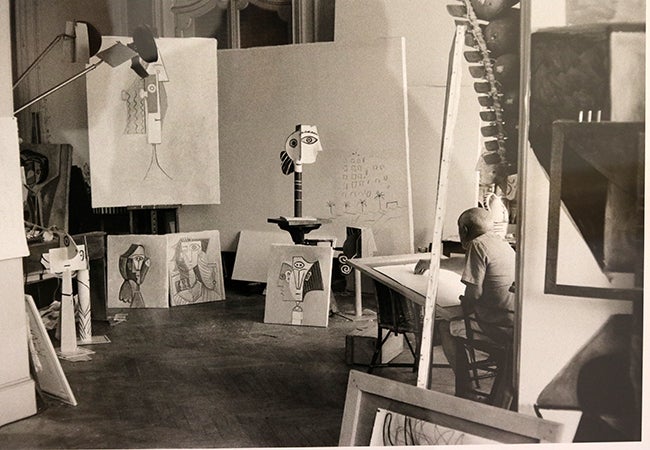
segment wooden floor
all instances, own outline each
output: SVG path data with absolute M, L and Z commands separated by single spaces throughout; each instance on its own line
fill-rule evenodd
M 157 448 L 220 447 L 300 447 L 337 445 L 349 370 L 354 367 L 345 364 L 345 336 L 360 327 L 373 324 L 350 321 L 333 314 L 327 328 L 283 326 L 263 323 L 264 298 L 259 291 L 240 287 L 229 288 L 227 301 L 165 309 L 110 310 L 128 313 L 127 321 L 116 325 L 94 324 L 93 335 L 107 335 L 112 343 L 92 346 L 96 352 L 91 362 L 61 362 L 78 402 L 76 407 L 69 406 L 51 398 L 39 397 L 38 415 L 0 427 L 0 448 Z M 376 369 L 375 374 L 414 384 L 417 375 L 407 368 Z M 454 388 L 450 369 L 436 369 L 433 389 L 450 393 Z M 353 295 L 339 294 L 336 300 L 341 311 L 352 311 Z M 364 307 L 372 308 L 372 299 L 364 299 Z

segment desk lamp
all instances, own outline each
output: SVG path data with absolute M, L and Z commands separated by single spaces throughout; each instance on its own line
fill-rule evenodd
M 118 42 L 104 51 L 97 53 L 101 45 L 101 34 L 90 24 L 83 22 L 75 22 L 74 25 L 68 25 L 65 33 L 56 37 L 54 40 L 17 80 L 14 85 L 14 89 L 36 65 L 54 46 L 58 42 L 64 39 L 75 38 L 75 58 L 82 58 L 87 59 L 95 55 L 99 60 L 77 74 L 67 79 L 31 100 L 14 111 L 14 115 L 43 99 L 75 80 L 85 75 L 96 68 L 105 61 L 113 68 L 118 66 L 131 59 L 131 68 L 140 78 L 146 78 L 148 74 L 146 68 L 148 63 L 155 62 L 158 58 L 157 48 L 151 30 L 145 25 L 138 26 L 133 33 L 133 42 L 126 45 Z

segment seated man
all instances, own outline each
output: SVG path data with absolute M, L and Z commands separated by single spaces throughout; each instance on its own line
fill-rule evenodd
M 509 344 L 512 340 L 514 313 L 514 295 L 511 291 L 515 276 L 515 253 L 506 240 L 492 232 L 493 224 L 491 215 L 487 210 L 480 208 L 472 208 L 465 211 L 459 216 L 458 225 L 461 243 L 465 251 L 465 262 L 461 280 L 465 285 L 465 291 L 460 301 L 466 314 L 474 314 L 483 334 L 500 344 Z M 456 376 L 456 396 L 467 397 L 472 396 L 467 357 L 462 342 L 453 337 L 465 335 L 464 322 L 461 318 L 451 322 L 439 320 L 437 324 L 444 352 Z

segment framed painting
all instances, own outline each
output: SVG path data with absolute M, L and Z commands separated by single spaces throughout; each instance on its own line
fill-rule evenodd
M 426 389 L 357 371 L 351 369 L 349 378 L 339 441 L 339 446 L 367 446 L 374 442 L 381 442 L 377 445 L 407 445 L 413 437 L 420 442 L 432 440 L 439 445 L 443 444 L 489 442 L 504 443 L 543 443 L 560 442 L 562 424 Z M 395 425 L 405 420 L 413 426 L 407 434 L 401 425 L 401 439 L 394 435 Z
M 644 122 L 581 122 L 561 120 L 553 122 L 545 289 L 545 293 L 583 297 L 634 300 L 642 297 L 644 223 L 643 219 L 644 159 Z
M 208 231 L 167 234 L 167 259 L 169 283 L 170 301 L 170 306 L 176 306 L 224 300 L 225 298 L 219 231 Z
M 326 327 L 328 323 L 330 305 L 331 277 L 333 258 L 333 248 L 323 246 L 289 245 L 273 244 L 271 248 L 271 256 L 268 267 L 264 322 L 281 324 Z
M 108 308 L 167 308 L 169 304 L 168 300 L 167 251 L 166 245 L 167 240 L 165 235 L 114 235 L 107 237 L 108 291 L 107 304 Z

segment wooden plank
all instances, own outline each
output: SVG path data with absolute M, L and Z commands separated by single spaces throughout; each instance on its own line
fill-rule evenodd
M 435 301 L 437 292 L 440 261 L 440 251 L 447 196 L 448 172 L 454 143 L 453 138 L 458 110 L 459 96 L 461 87 L 462 55 L 467 24 L 457 24 L 455 36 L 450 52 L 448 77 L 443 128 L 443 134 L 436 200 L 436 209 L 434 221 L 430 267 L 430 278 L 426 297 L 423 328 L 417 382 L 417 386 L 427 389 L 430 384 L 433 349 L 433 340 L 436 308 Z
M 339 442 L 339 446 L 365 446 L 369 444 L 377 406 L 391 411 L 467 433 L 504 443 L 560 442 L 563 425 L 559 423 L 445 394 L 352 370 L 350 373 Z

